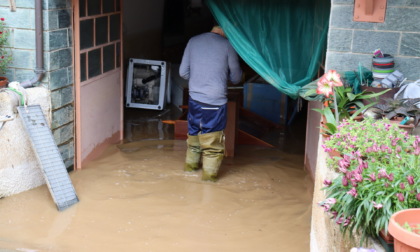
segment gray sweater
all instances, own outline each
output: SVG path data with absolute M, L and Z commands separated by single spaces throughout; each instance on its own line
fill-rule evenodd
M 242 71 L 240 67 L 238 57 L 234 49 L 226 38 L 216 33 L 208 32 L 192 37 L 187 44 L 182 60 L 179 71 L 181 77 L 189 80 L 189 94 L 192 99 L 204 103 L 214 105 L 222 105 L 227 103 L 227 84 L 228 80 L 235 84 L 240 82 L 242 75 Z

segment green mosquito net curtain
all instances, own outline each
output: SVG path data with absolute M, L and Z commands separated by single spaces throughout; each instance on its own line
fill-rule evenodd
M 325 49 L 330 9 L 330 0 L 207 0 L 207 4 L 214 17 L 224 30 L 229 40 L 242 59 L 263 78 L 282 92 L 295 99 L 303 91 L 302 86 L 311 82 L 317 71 Z

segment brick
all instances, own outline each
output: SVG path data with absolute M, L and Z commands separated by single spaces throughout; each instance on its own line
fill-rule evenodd
M 74 121 L 74 116 L 73 114 L 74 110 L 72 105 L 68 105 L 70 106 L 63 107 L 57 110 L 53 111 L 52 116 L 52 129 L 54 129 L 71 122 Z
M 372 53 L 375 49 L 379 48 L 385 53 L 389 54 L 394 55 L 398 53 L 398 45 L 400 38 L 400 33 L 394 32 L 379 32 L 371 31 L 355 30 L 353 38 L 352 51 L 356 53 Z
M 64 49 L 52 52 L 49 54 L 47 66 L 48 66 L 48 70 L 54 70 L 62 68 L 71 66 L 72 64 L 72 50 L 69 48 L 65 49 Z
M 399 57 L 395 57 L 395 69 L 397 69 L 403 73 L 405 77 L 409 80 L 415 80 L 420 79 L 420 74 L 419 76 L 420 70 L 420 58 Z
M 420 42 L 420 33 L 403 33 L 402 36 L 400 51 L 400 55 L 416 57 L 420 57 L 420 46 L 419 48 Z
M 328 41 L 328 50 L 336 51 L 349 52 L 351 51 L 351 46 L 353 34 L 353 30 L 336 29 L 332 28 L 329 30 Z
M 32 30 L 14 29 L 14 47 L 18 49 L 35 49 L 35 30 Z
M 370 54 L 354 54 L 350 53 L 334 52 L 329 51 L 327 52 L 326 69 L 328 70 L 333 69 L 339 71 L 353 71 L 358 69 L 359 65 L 360 62 L 362 66 L 363 66 L 370 70 L 371 69 L 372 61 L 372 55 Z
M 57 145 L 60 145 L 72 139 L 74 134 L 74 124 L 72 123 L 70 123 L 54 130 L 53 133 L 54 138 Z
M 385 22 L 376 24 L 378 30 L 401 31 L 420 31 L 420 15 L 418 15 L 420 8 L 410 8 L 397 7 L 393 8 L 388 8 L 386 13 Z
M 66 48 L 69 46 L 68 43 L 68 30 L 66 29 L 61 29 L 63 30 L 58 30 L 52 31 L 47 33 L 45 37 L 46 38 L 45 41 L 47 41 L 46 46 L 45 48 L 49 50 L 49 51 L 54 50 Z
M 333 22 L 330 22 L 330 28 L 337 28 L 358 29 L 363 29 L 367 30 L 375 28 L 374 27 L 374 23 L 362 22 L 354 22 L 353 19 L 353 5 L 350 6 L 346 5 L 334 5 L 331 9 L 331 15 L 330 17 Z
M 57 70 L 49 73 L 50 79 L 49 78 L 50 86 L 50 90 L 55 90 L 66 86 L 70 84 L 68 78 L 68 70 L 67 68 L 63 68 L 58 70 Z

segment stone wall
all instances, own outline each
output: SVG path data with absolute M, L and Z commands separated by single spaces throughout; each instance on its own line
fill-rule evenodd
M 41 83 L 37 83 L 47 88 L 51 91 L 51 97 L 52 119 L 51 126 L 55 140 L 63 157 L 66 167 L 70 168 L 73 166 L 74 150 L 74 140 L 73 135 L 74 125 L 73 72 L 72 25 L 71 21 L 72 11 L 71 0 L 43 0 L 43 28 L 44 68 L 46 71 Z M 13 55 L 13 62 L 5 76 L 11 81 L 16 81 L 21 82 L 30 79 L 34 76 L 35 62 L 35 0 L 16 0 L 16 11 L 11 11 L 9 0 L 0 0 L 0 17 L 5 18 L 6 24 L 10 31 L 9 43 L 11 51 Z
M 328 45 L 326 61 L 326 68 L 340 71 L 357 70 L 359 62 L 364 66 L 371 70 L 372 55 L 374 50 L 379 48 L 385 53 L 393 55 L 395 59 L 395 68 L 402 72 L 409 80 L 416 80 L 420 78 L 420 1 L 416 0 L 387 0 L 385 23 L 353 22 L 354 0 L 332 0 L 330 23 L 330 27 L 328 37 Z

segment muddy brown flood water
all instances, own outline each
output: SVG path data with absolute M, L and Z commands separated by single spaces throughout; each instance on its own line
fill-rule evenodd
M 237 146 L 235 158 L 224 159 L 218 183 L 202 182 L 200 178 L 201 172 L 187 173 L 182 170 L 186 147 L 185 141 L 175 140 L 133 142 L 111 147 L 101 158 L 89 164 L 86 169 L 69 173 L 80 202 L 61 212 L 57 210 L 46 185 L 13 196 L 0 199 L 0 251 L 151 251 L 156 252 L 223 251 L 262 251 L 266 252 L 277 251 L 297 252 L 309 251 L 309 239 L 311 204 L 313 183 L 303 167 L 302 155 L 286 154 L 277 149 L 269 149 L 253 146 Z

